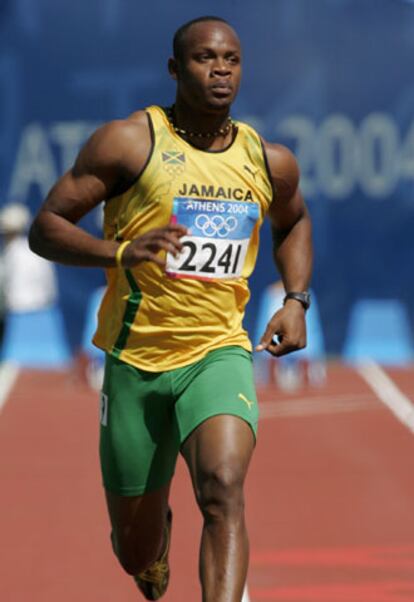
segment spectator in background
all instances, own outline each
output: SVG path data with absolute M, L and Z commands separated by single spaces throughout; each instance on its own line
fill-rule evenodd
M 71 356 L 67 343 L 64 325 L 57 299 L 57 283 L 54 266 L 31 252 L 28 243 L 27 229 L 31 218 L 29 210 L 23 205 L 18 203 L 11 203 L 0 209 L 0 234 L 3 244 L 4 297 L 5 305 L 4 335 L 2 347 L 2 360 L 12 362 L 21 366 L 37 369 L 51 369 L 62 368 L 70 362 Z
M 28 245 L 27 232 L 31 218 L 30 211 L 21 203 L 9 203 L 0 212 L 0 231 L 3 241 L 1 288 L 4 295 L 4 303 L 6 312 L 31 312 L 41 310 L 56 303 L 57 289 L 54 265 L 31 252 Z
M 5 313 L 5 288 L 4 277 L 5 273 L 4 268 L 3 252 L 3 248 L 1 244 L 0 249 L 0 359 L 1 355 L 3 340 L 4 333 Z

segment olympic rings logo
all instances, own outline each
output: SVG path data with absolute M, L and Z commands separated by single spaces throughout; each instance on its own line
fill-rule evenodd
M 238 220 L 233 216 L 229 216 L 225 217 L 220 215 L 215 215 L 211 217 L 206 214 L 200 214 L 196 216 L 195 223 L 196 227 L 203 232 L 204 236 L 211 236 L 216 235 L 222 238 L 226 237 L 237 228 Z

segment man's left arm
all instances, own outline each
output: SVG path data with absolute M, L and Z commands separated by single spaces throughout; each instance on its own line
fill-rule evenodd
M 283 282 L 286 293 L 294 292 L 299 293 L 307 292 L 310 283 L 313 256 L 312 249 L 311 224 L 309 214 L 299 188 L 299 169 L 295 158 L 287 148 L 280 145 L 265 143 L 265 149 L 274 192 L 273 199 L 269 209 L 273 238 L 273 256 Z M 277 357 L 301 349 L 306 346 L 305 306 L 295 298 L 286 300 L 283 307 L 275 313 L 269 322 L 256 351 L 266 350 Z

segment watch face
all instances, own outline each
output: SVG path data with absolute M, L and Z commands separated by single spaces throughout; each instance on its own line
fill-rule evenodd
M 290 299 L 294 299 L 301 303 L 305 309 L 309 309 L 311 297 L 310 293 L 306 292 L 288 292 L 286 295 L 285 300 Z

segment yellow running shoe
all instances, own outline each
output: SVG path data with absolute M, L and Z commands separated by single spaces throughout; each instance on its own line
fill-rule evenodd
M 139 589 L 147 600 L 157 600 L 163 596 L 167 589 L 169 580 L 170 573 L 168 559 L 172 521 L 172 513 L 170 508 L 167 514 L 167 522 L 165 530 L 165 548 L 159 559 L 154 562 L 151 566 L 141 573 L 135 576 L 134 579 Z

